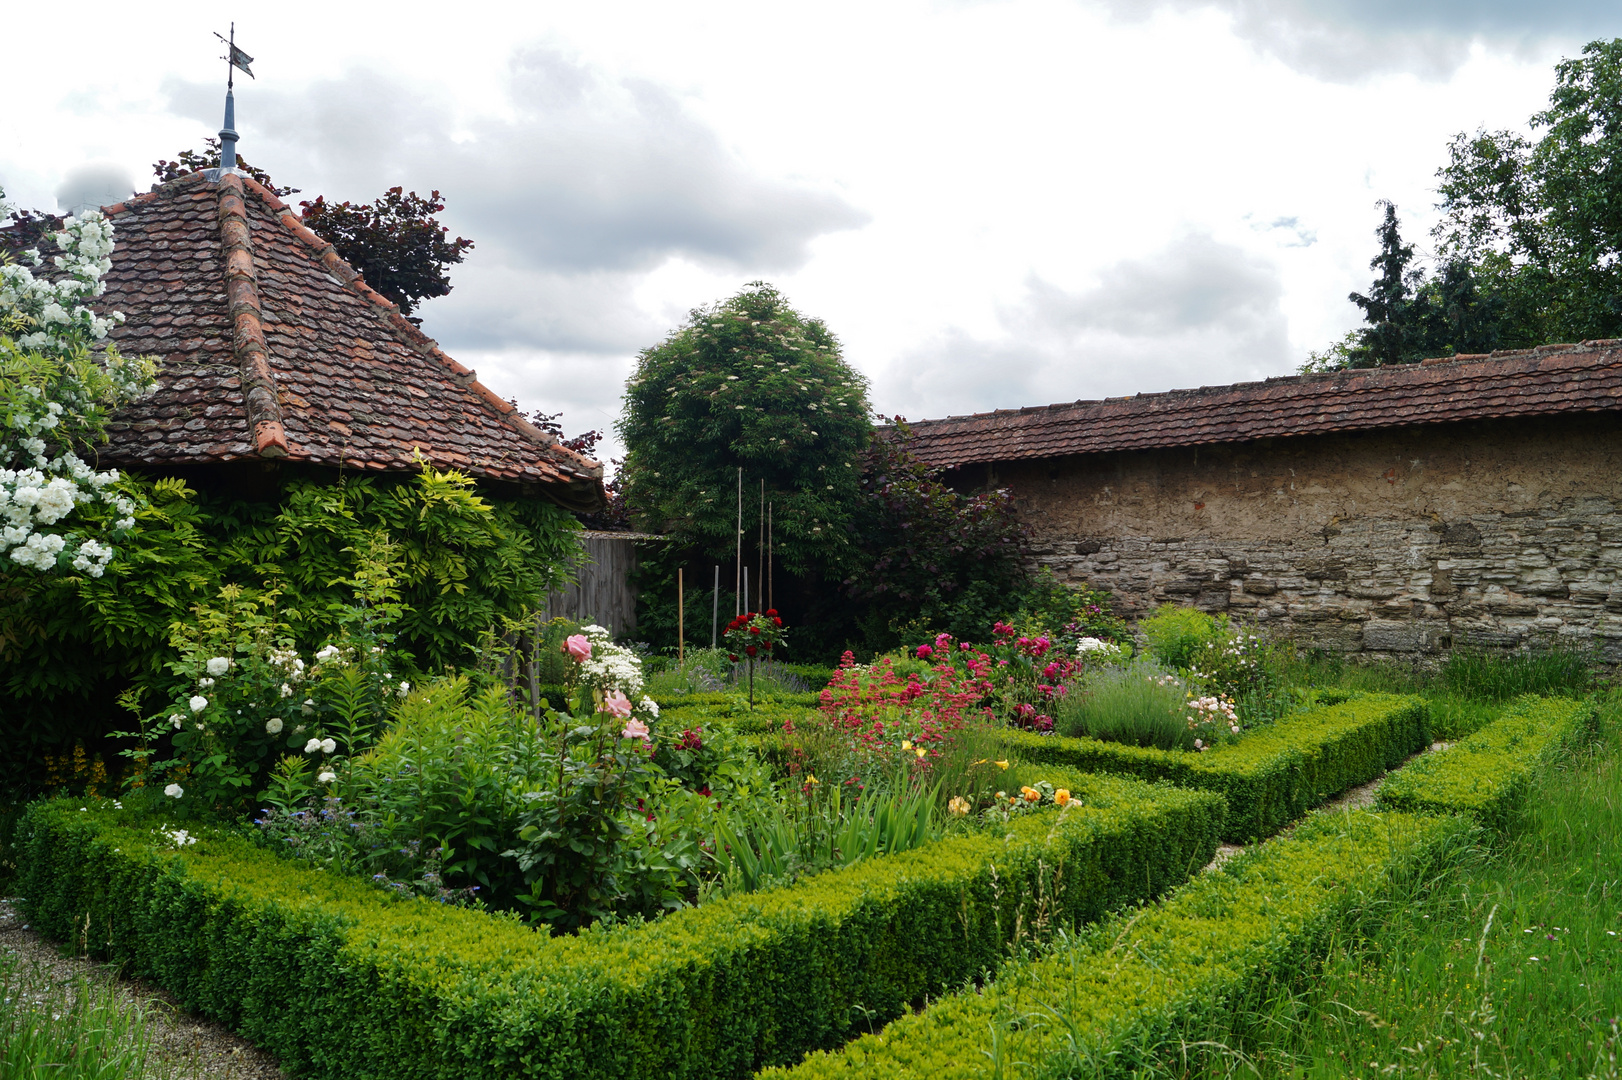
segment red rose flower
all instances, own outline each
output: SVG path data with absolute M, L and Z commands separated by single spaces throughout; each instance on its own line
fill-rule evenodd
M 753 644 L 746 647 L 745 651 L 748 656 L 753 657 L 757 655 L 757 648 Z

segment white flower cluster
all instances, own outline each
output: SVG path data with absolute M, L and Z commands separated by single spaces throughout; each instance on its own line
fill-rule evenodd
M 184 829 L 173 830 L 159 829 L 158 832 L 172 843 L 177 849 L 197 843 L 196 838 L 192 836 Z
M 1119 646 L 1095 637 L 1082 637 L 1078 643 L 1077 650 L 1079 656 L 1086 658 L 1094 657 L 1107 660 L 1117 658 L 1121 655 L 1123 650 Z
M 45 435 L 95 403 L 82 378 L 66 363 L 64 376 L 54 382 L 49 395 L 36 385 L 22 385 L 7 405 L 4 429 L 0 431 L 0 555 L 22 566 L 46 572 L 66 562 L 75 570 L 93 577 L 102 576 L 115 550 L 97 539 L 53 531 L 77 506 L 100 502 L 115 508 L 115 532 L 134 528 L 134 503 L 106 489 L 120 478 L 117 470 L 95 471 L 70 450 L 49 457 Z M 87 305 L 106 290 L 101 279 L 110 268 L 113 228 L 98 212 L 66 220 L 63 231 L 52 237 L 62 251 L 53 261 L 62 274 L 55 282 L 36 278 L 29 267 L 15 264 L 0 266 L 0 320 L 18 321 L 34 329 L 17 340 L 18 346 L 53 360 L 66 360 L 91 343 L 102 340 L 123 315 L 98 316 Z M 103 366 L 116 396 L 128 400 L 146 395 L 156 386 L 150 363 L 118 357 L 115 352 L 106 357 Z M 43 264 L 37 250 L 26 253 L 35 267 Z
M 593 624 L 582 627 L 582 632 L 590 642 L 592 655 L 580 664 L 580 675 L 584 684 L 606 695 L 616 690 L 633 701 L 642 694 L 643 680 L 640 659 L 630 650 L 613 643 L 611 633 L 604 627 Z
M 102 278 L 110 269 L 114 227 L 97 210 L 64 220 L 63 230 L 52 237 L 62 253 L 53 257 L 54 266 L 64 273 L 55 281 L 36 278 L 29 266 L 14 264 L 0 266 L 0 314 L 20 315 L 38 329 L 18 339 L 20 347 L 47 355 L 65 355 L 79 345 L 103 340 L 111 328 L 125 320 L 121 312 L 102 317 L 91 311 L 87 303 L 106 292 Z M 44 265 L 38 250 L 24 252 L 33 267 Z

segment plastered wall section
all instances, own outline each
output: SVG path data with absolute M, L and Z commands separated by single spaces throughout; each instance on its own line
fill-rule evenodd
M 1122 612 L 1135 616 L 1163 602 L 1188 603 L 1281 630 L 1303 645 L 1375 657 L 1425 659 L 1460 645 L 1502 649 L 1548 640 L 1596 647 L 1608 664 L 1622 663 L 1622 421 L 1613 415 L 1591 414 L 1559 419 L 1486 422 L 1295 438 L 1219 447 L 1120 453 L 964 468 L 958 479 L 1010 487 L 1035 534 L 1034 559 L 1063 579 L 1112 589 Z

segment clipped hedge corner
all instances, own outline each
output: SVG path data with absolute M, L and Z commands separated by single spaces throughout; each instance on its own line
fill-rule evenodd
M 1371 693 L 1304 711 L 1247 733 L 1242 739 L 1206 752 L 1158 750 L 1096 740 L 1010 731 L 1005 738 L 1011 751 L 1027 762 L 1061 764 L 1085 771 L 1124 774 L 1222 793 L 1229 802 L 1225 841 L 1242 843 L 1273 834 L 1308 810 L 1349 787 L 1375 779 L 1429 744 L 1426 710 L 1422 698 Z
M 1454 746 L 1422 757 L 1393 775 L 1380 788 L 1375 803 L 1382 808 L 1418 813 L 1465 814 L 1486 827 L 1503 831 L 1523 810 L 1538 773 L 1557 755 L 1593 730 L 1597 710 L 1592 702 L 1558 698 L 1546 699 L 1528 695 L 1515 700 L 1500 718 Z
M 1012 938 L 1040 927 L 1073 925 L 1158 894 L 1184 880 L 1213 856 L 1225 807 L 1219 796 L 1112 777 L 1069 775 L 1055 768 L 1054 780 L 1072 788 L 1085 805 L 1018 818 L 1003 830 L 957 837 L 817 876 L 791 888 L 727 898 L 646 923 L 551 939 L 509 918 L 390 896 L 366 884 L 281 858 L 230 835 L 209 835 L 182 850 L 150 825 L 132 826 L 115 810 L 74 800 L 35 804 L 20 828 L 24 908 L 43 932 L 119 962 L 272 1052 L 290 1073 L 358 1077 L 736 1077 L 836 1045 L 930 995 L 998 966 Z
M 1119 915 L 1033 963 L 1010 966 L 982 990 L 966 989 L 836 1050 L 813 1053 L 797 1067 L 762 1071 L 770 1080 L 963 1080 L 998 1077 L 1119 1077 L 1157 1074 L 1166 1048 L 1200 1034 L 1237 999 L 1275 978 L 1298 978 L 1323 955 L 1330 937 L 1352 909 L 1386 892 L 1392 879 L 1469 830 L 1463 820 L 1354 812 L 1314 816 L 1288 836 L 1266 843 L 1197 878 L 1159 905 Z

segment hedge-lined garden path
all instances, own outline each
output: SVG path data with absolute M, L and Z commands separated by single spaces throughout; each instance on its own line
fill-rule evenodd
M 11 898 L 0 899 L 0 954 L 17 963 L 15 981 L 38 990 L 32 1003 L 39 1003 L 50 986 L 70 989 L 81 977 L 112 990 L 123 1004 L 139 1006 L 146 1019 L 151 1052 L 148 1062 L 151 1075 L 202 1080 L 285 1080 L 273 1057 L 215 1022 L 181 1011 L 164 992 L 139 980 L 120 977 L 113 966 L 78 957 L 63 956 L 58 946 L 29 927 Z

